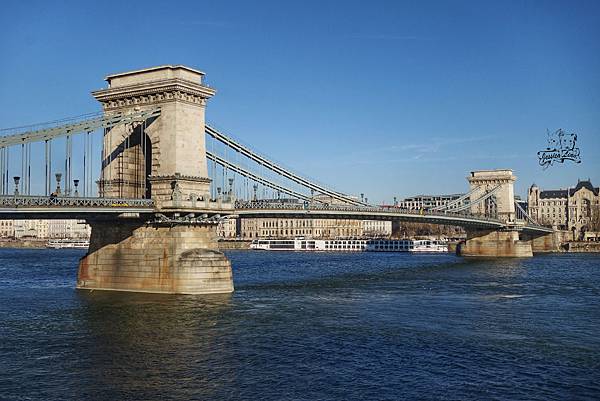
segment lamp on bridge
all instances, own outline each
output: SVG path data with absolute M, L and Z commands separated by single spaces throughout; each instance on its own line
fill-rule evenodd
M 61 194 L 60 181 L 61 183 L 62 173 L 55 173 L 55 177 L 56 179 L 57 185 L 55 193 L 58 197 Z
M 231 197 L 233 194 L 233 186 L 234 178 L 230 178 L 228 179 L 229 187 L 229 196 Z
M 19 187 L 20 177 L 18 176 L 14 176 L 13 179 L 14 179 L 15 187 L 14 195 L 17 196 L 19 195 Z
M 217 187 L 217 199 L 220 199 L 221 195 L 222 189 L 221 187 Z
M 77 197 L 79 196 L 78 189 L 79 181 L 81 180 L 77 179 L 75 179 L 73 180 L 74 184 L 75 191 L 74 192 L 74 196 Z

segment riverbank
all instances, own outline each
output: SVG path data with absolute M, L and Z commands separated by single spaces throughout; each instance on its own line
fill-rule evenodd
M 600 242 L 578 241 L 571 241 L 566 243 L 561 244 L 559 252 L 576 253 L 600 253 Z M 33 249 L 42 249 L 46 248 L 47 240 L 43 239 L 28 239 L 10 240 L 6 239 L 4 240 L 0 240 L 0 248 Z M 218 242 L 218 246 L 220 250 L 249 250 L 251 242 L 250 240 L 229 239 L 220 239 Z M 455 253 L 457 242 L 452 242 L 448 244 L 448 253 Z
M 231 239 L 219 239 L 218 244 L 219 250 L 239 250 L 250 249 L 251 240 Z
M 47 240 L 43 239 L 5 239 L 0 241 L 0 248 L 18 248 L 37 249 L 41 249 L 46 248 Z
M 561 244 L 558 250 L 549 251 L 543 253 L 600 253 L 600 242 L 580 241 L 570 241 Z M 456 253 L 456 248 L 459 242 L 449 242 L 448 245 L 448 253 Z
M 600 253 L 600 242 L 580 241 L 574 242 L 576 241 L 572 241 L 561 245 L 561 249 L 564 249 L 565 252 L 574 253 Z

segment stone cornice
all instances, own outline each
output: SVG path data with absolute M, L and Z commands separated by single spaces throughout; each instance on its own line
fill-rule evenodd
M 205 106 L 207 99 L 213 96 L 216 92 L 215 90 L 206 86 L 177 78 L 159 80 L 113 88 L 109 88 L 95 91 L 91 93 L 98 101 L 102 103 L 105 110 L 138 105 L 160 104 L 165 102 L 176 101 Z
M 489 178 L 477 177 L 467 177 L 468 182 L 469 182 L 473 184 L 478 183 L 509 183 L 517 181 L 515 176 L 509 178 L 505 177 L 493 177 Z
M 209 183 L 213 181 L 209 178 L 205 177 L 193 176 L 189 176 L 176 174 L 174 175 L 163 175 L 165 176 L 152 175 L 147 178 L 151 181 L 171 181 L 175 180 L 196 182 Z
M 133 96 L 176 90 L 199 96 L 212 97 L 217 91 L 206 86 L 178 78 L 171 78 L 169 79 L 164 79 L 151 81 L 119 87 L 102 89 L 92 92 L 92 95 L 99 100 Z

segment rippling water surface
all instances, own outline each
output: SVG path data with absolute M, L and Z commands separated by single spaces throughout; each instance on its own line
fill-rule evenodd
M 547 255 L 530 259 L 468 260 L 449 255 L 280 253 L 241 251 L 227 253 L 233 262 L 236 293 L 225 296 L 165 296 L 123 293 L 74 291 L 77 260 L 84 252 L 72 250 L 0 250 L 0 400 L 237 400 L 368 400 L 426 399 L 533 400 L 600 399 L 600 257 L 596 255 Z

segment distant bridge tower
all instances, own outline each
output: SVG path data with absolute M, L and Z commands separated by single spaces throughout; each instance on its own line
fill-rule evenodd
M 466 178 L 469 181 L 471 193 L 470 197 L 471 207 L 471 214 L 484 215 L 497 218 L 505 222 L 515 222 L 514 183 L 517 178 L 510 169 L 498 169 L 496 170 L 486 170 L 474 171 Z M 483 202 L 475 203 L 475 201 L 491 191 L 495 193 Z M 489 215 L 492 210 L 494 215 Z
M 176 184 L 181 199 L 190 199 L 190 194 L 205 198 L 209 196 L 210 188 L 205 151 L 205 108 L 207 100 L 215 94 L 215 90 L 202 84 L 204 73 L 184 66 L 162 66 L 106 76 L 108 88 L 93 92 L 93 96 L 101 102 L 106 116 L 130 113 L 134 111 L 160 108 L 160 115 L 147 122 L 122 125 L 118 125 L 108 130 L 105 135 L 102 174 L 99 183 L 100 197 L 152 197 L 160 208 L 171 204 L 173 191 Z
M 516 223 L 515 217 L 514 192 L 514 184 L 516 177 L 510 169 L 498 169 L 496 170 L 487 170 L 473 171 L 467 178 L 470 184 L 471 190 L 470 201 L 472 214 L 481 215 L 497 218 L 507 224 L 506 228 L 499 230 L 466 229 L 468 239 L 457 248 L 457 252 L 464 256 L 523 257 L 532 256 L 532 250 L 531 241 L 521 237 L 520 228 Z

